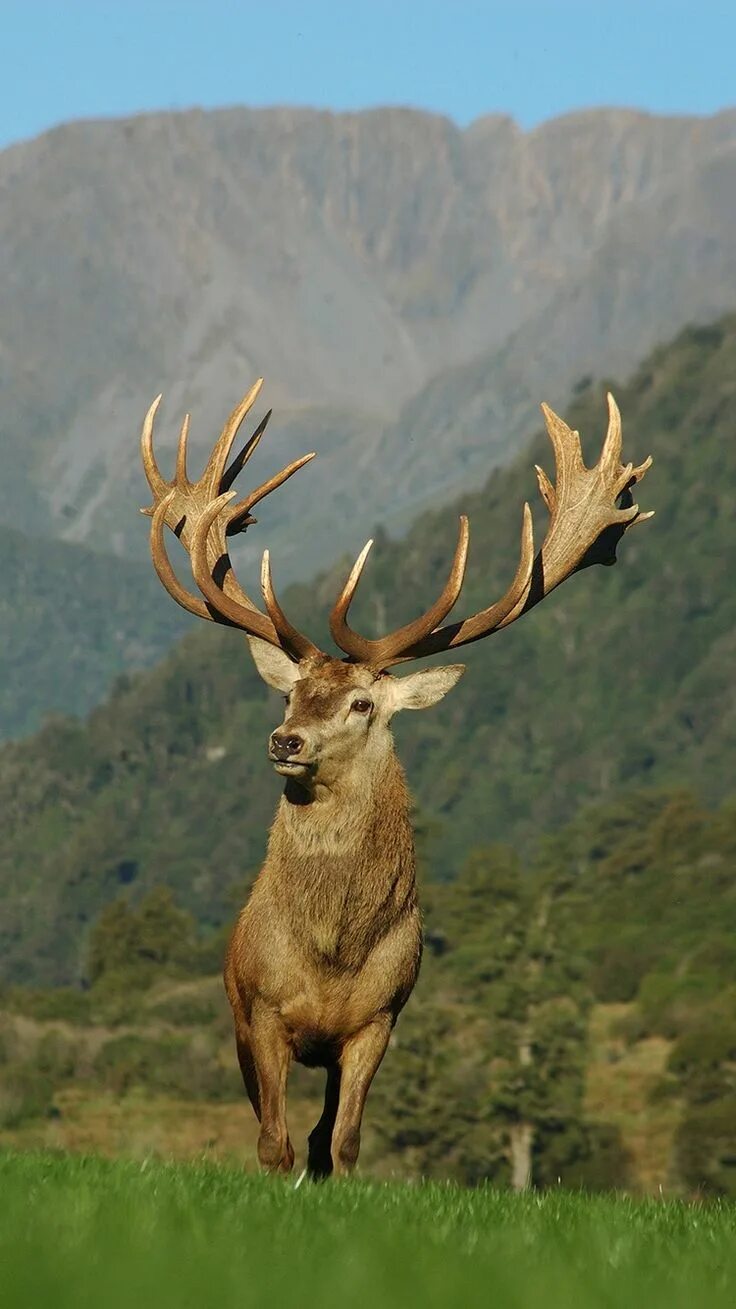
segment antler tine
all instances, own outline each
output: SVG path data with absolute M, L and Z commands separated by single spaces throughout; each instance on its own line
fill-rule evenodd
M 330 631 L 335 643 L 347 653 L 346 641 L 350 644 L 351 640 L 361 640 L 349 627 L 346 622 L 346 616 L 361 577 L 369 553 L 373 545 L 373 539 L 369 539 L 358 556 L 332 609 L 329 618 Z
M 219 492 L 227 459 L 238 431 L 245 417 L 255 402 L 263 386 L 263 378 L 258 378 L 250 389 L 229 416 L 214 447 L 207 466 L 206 473 L 209 488 L 213 496 Z
M 555 490 L 543 468 L 538 465 L 534 465 L 540 492 L 550 514 L 554 512 L 556 501 L 556 495 Z
M 421 616 L 387 636 L 373 640 L 364 637 L 354 631 L 347 623 L 347 614 L 359 582 L 372 541 L 368 542 L 359 556 L 330 615 L 329 623 L 332 636 L 336 643 L 350 658 L 376 667 L 385 668 L 410 656 L 406 653 L 430 634 L 444 619 L 455 604 L 462 587 L 467 559 L 469 532 L 467 516 L 461 515 L 459 523 L 458 539 L 448 579 L 439 597 Z
M 237 456 L 233 460 L 223 474 L 220 483 L 221 491 L 229 490 L 235 480 L 256 449 L 265 431 L 273 411 L 269 410 Z
M 182 422 L 177 450 L 175 482 L 182 487 L 189 487 L 190 483 L 187 474 L 187 450 L 190 422 L 190 415 L 186 413 Z
M 141 438 L 141 452 L 144 471 L 149 487 L 156 502 L 170 490 L 170 485 L 163 477 L 158 467 L 153 450 L 153 435 L 155 418 L 162 399 L 162 394 L 159 394 L 150 406 L 143 423 Z M 153 510 L 142 510 L 142 512 L 152 514 Z
M 546 404 L 542 402 L 541 407 L 549 437 L 553 448 L 558 478 L 567 479 L 585 470 L 578 431 L 572 429 Z
M 606 396 L 609 413 L 609 422 L 599 461 L 600 467 L 611 468 L 619 464 L 622 446 L 622 428 L 620 412 L 612 393 L 608 392 Z
M 298 659 L 319 656 L 321 651 L 288 620 L 276 597 L 272 582 L 269 550 L 264 550 L 261 571 L 261 586 L 268 613 L 283 646 L 295 653 Z
M 630 462 L 624 467 L 619 467 L 622 444 L 622 427 L 620 411 L 612 393 L 608 392 L 606 396 L 609 412 L 609 422 L 598 465 L 610 472 L 619 469 L 618 485 L 620 494 L 626 487 L 640 481 L 652 463 L 651 455 L 640 465 L 636 467 Z M 654 510 L 640 515 L 637 521 L 646 519 L 654 515 Z
M 514 577 L 504 596 L 497 602 L 462 621 L 439 628 L 423 640 L 404 652 L 403 659 L 414 659 L 457 648 L 483 638 L 499 628 L 513 611 L 524 604 L 530 590 L 534 560 L 534 548 L 533 525 L 530 507 L 527 501 L 523 507 L 520 554 Z
M 293 461 L 249 494 L 241 501 L 232 507 L 226 517 L 226 530 L 229 535 L 241 530 L 237 524 L 245 522 L 255 523 L 256 519 L 250 517 L 250 510 L 270 493 L 278 488 L 315 457 L 316 452 L 311 452 Z
M 639 465 L 632 469 L 630 481 L 632 485 L 640 481 L 651 466 L 654 460 L 651 455 Z M 645 514 L 640 515 L 641 518 L 647 518 L 653 516 L 655 511 L 650 511 Z

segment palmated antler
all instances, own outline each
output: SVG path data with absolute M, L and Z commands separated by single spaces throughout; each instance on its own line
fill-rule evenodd
M 347 613 L 363 569 L 371 542 L 363 549 L 329 618 L 333 639 L 350 658 L 381 667 L 459 647 L 478 640 L 510 624 L 534 606 L 573 573 L 593 563 L 613 564 L 618 541 L 631 524 L 653 516 L 631 503 L 631 487 L 642 478 L 652 462 L 651 457 L 638 466 L 621 464 L 621 419 L 615 400 L 608 394 L 609 423 L 599 462 L 590 470 L 584 464 L 578 435 L 544 404 L 542 409 L 555 456 L 556 478 L 554 487 L 542 469 L 537 467 L 539 487 L 551 518 L 541 551 L 534 557 L 532 521 L 528 503 L 524 507 L 520 557 L 515 576 L 504 596 L 489 607 L 457 623 L 440 626 L 457 598 L 463 581 L 467 540 L 467 521 L 461 518 L 461 533 L 449 581 L 438 601 L 419 620 L 373 642 L 348 627 Z
M 186 464 L 189 418 L 186 414 L 181 427 L 174 480 L 166 481 L 158 468 L 153 451 L 153 427 L 161 396 L 152 403 L 142 427 L 141 447 L 144 470 L 155 504 L 141 512 L 151 517 L 151 552 L 155 570 L 166 590 L 183 608 L 202 618 L 234 626 L 286 649 L 298 658 L 307 652 L 318 653 L 317 648 L 292 627 L 293 642 L 282 641 L 271 618 L 259 611 L 236 579 L 227 547 L 227 537 L 242 532 L 256 521 L 251 512 L 257 503 L 282 484 L 315 456 L 312 452 L 292 462 L 238 502 L 231 486 L 257 447 L 270 417 L 270 410 L 230 465 L 226 466 L 232 445 L 243 421 L 260 392 L 264 379 L 259 379 L 227 419 L 201 477 L 196 483 L 189 480 Z M 186 590 L 175 575 L 164 544 L 164 526 L 171 528 L 189 554 L 194 575 L 204 599 Z

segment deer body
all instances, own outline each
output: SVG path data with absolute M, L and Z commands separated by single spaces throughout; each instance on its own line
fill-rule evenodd
M 438 599 L 418 618 L 381 639 L 364 638 L 348 625 L 347 614 L 371 544 L 362 551 L 330 615 L 330 632 L 347 659 L 327 656 L 288 621 L 273 591 L 268 553 L 264 554 L 261 582 L 266 614 L 256 607 L 235 578 L 226 540 L 255 521 L 249 511 L 314 456 L 299 458 L 236 504 L 231 486 L 261 440 L 268 415 L 228 468 L 226 464 L 237 429 L 260 391 L 259 381 L 228 418 L 201 479 L 192 484 L 185 469 L 189 418 L 182 425 L 174 480 L 165 481 L 153 456 L 153 424 L 160 397 L 149 410 L 142 433 L 142 460 L 153 496 L 151 542 L 154 567 L 170 595 L 190 613 L 246 631 L 259 674 L 287 698 L 284 722 L 269 738 L 269 758 L 286 784 L 271 831 L 265 862 L 234 930 L 225 959 L 225 984 L 233 1012 L 238 1056 L 246 1089 L 260 1124 L 258 1155 L 264 1169 L 287 1172 L 295 1160 L 286 1122 L 286 1081 L 291 1060 L 327 1068 L 324 1112 L 309 1138 L 308 1169 L 315 1178 L 350 1171 L 357 1159 L 364 1102 L 394 1025 L 416 982 L 421 956 L 421 926 L 416 894 L 414 849 L 406 784 L 393 747 L 389 722 L 398 710 L 430 708 L 454 686 L 464 670 L 461 665 L 435 667 L 397 678 L 386 671 L 395 664 L 458 648 L 496 632 L 527 612 L 571 574 L 593 563 L 614 563 L 616 545 L 630 525 L 647 518 L 632 501 L 631 490 L 651 464 L 621 464 L 621 419 L 610 395 L 608 430 L 597 465 L 584 466 L 578 434 L 543 405 L 556 463 L 555 484 L 538 468 L 539 488 L 550 517 L 544 544 L 535 556 L 531 510 L 524 506 L 519 565 L 503 598 L 459 622 L 444 623 L 462 588 L 468 545 L 468 522 L 463 516 L 449 577 Z M 185 589 L 174 573 L 163 542 L 167 525 L 188 552 L 199 596 Z
M 265 863 L 234 929 L 225 964 L 225 984 L 235 1018 L 239 1055 L 249 1093 L 262 1125 L 259 1155 L 265 1166 L 288 1171 L 293 1160 L 286 1124 L 281 1068 L 292 1059 L 329 1070 L 323 1129 L 310 1141 L 309 1168 L 314 1177 L 349 1168 L 357 1151 L 364 1098 L 397 1018 L 417 981 L 422 947 L 408 791 L 388 725 L 391 705 L 388 679 L 377 679 L 370 670 L 332 660 L 310 661 L 293 690 L 294 707 L 281 730 L 289 741 L 301 740 L 310 753 L 310 776 L 288 777 L 270 834 Z M 269 1048 L 280 1053 L 273 1072 L 277 1088 L 268 1113 L 268 1090 L 258 1078 L 258 1031 L 266 1031 Z M 279 677 L 272 651 L 259 649 L 256 660 L 272 682 Z M 352 1101 L 343 1131 L 332 1140 L 340 1099 Z M 346 1055 L 357 1046 L 364 1052 L 356 1075 L 345 1074 Z M 370 709 L 351 724 L 350 705 L 359 696 L 370 697 Z M 295 766 L 279 759 L 279 735 L 273 734 L 271 752 L 276 766 L 290 773 Z M 440 671 L 443 686 L 449 682 L 447 669 Z M 289 685 L 292 671 L 282 665 Z

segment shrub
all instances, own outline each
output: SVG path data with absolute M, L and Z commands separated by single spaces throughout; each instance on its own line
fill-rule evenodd
M 194 922 L 190 915 L 178 909 L 168 888 L 158 886 L 142 900 L 137 910 L 132 908 L 123 900 L 116 900 L 103 911 L 91 933 L 88 958 L 88 977 L 93 984 L 99 984 L 102 979 L 113 978 L 112 987 L 137 981 L 139 986 L 148 986 L 163 969 L 174 970 L 187 968 L 196 949 Z
M 177 1036 L 168 1036 L 156 1039 L 128 1034 L 109 1040 L 99 1052 L 94 1065 L 94 1075 L 105 1088 L 120 1096 L 137 1087 L 188 1099 L 206 1099 L 215 1100 L 239 1098 L 242 1090 L 234 1059 L 231 1069 L 223 1070 L 220 1066 L 210 1040 L 201 1036 L 193 1039 Z
M 26 1120 L 48 1115 L 53 1106 L 54 1085 L 50 1076 L 39 1068 L 27 1065 L 6 1065 L 0 1074 L 0 1126 L 6 1128 L 14 1128 Z
M 694 1192 L 736 1199 L 736 1096 L 732 1092 L 730 1096 L 692 1108 L 679 1127 L 675 1143 L 675 1155 L 677 1167 L 684 1182 Z

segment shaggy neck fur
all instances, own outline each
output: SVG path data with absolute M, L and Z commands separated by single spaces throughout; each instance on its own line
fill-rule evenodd
M 317 784 L 310 793 L 293 781 L 288 781 L 271 830 L 263 876 L 301 945 L 317 960 L 350 969 L 360 967 L 373 947 L 416 902 L 414 845 L 409 813 L 409 796 L 403 771 L 394 753 L 389 732 L 383 742 L 377 741 L 370 755 L 343 772 L 330 785 Z

